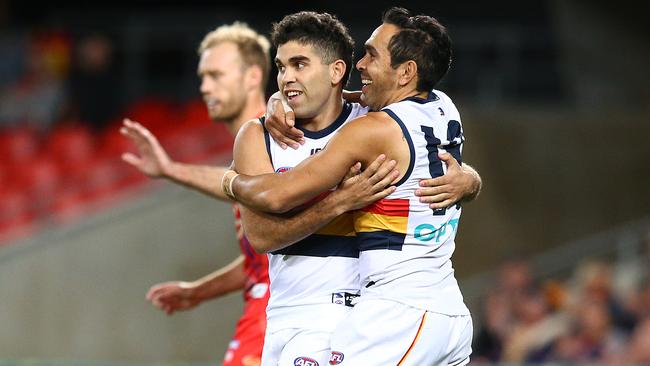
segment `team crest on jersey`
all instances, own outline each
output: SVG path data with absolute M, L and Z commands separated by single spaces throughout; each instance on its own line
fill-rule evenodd
M 294 360 L 294 366 L 319 366 L 318 362 L 315 360 L 311 358 L 305 357 L 299 357 Z
M 277 173 L 284 173 L 292 169 L 290 168 L 292 167 L 281 167 L 277 169 L 274 171 Z
M 332 350 L 331 355 L 329 362 L 330 365 L 336 365 L 340 364 L 343 360 L 344 358 L 344 354 L 340 352 L 334 351 L 333 352 Z

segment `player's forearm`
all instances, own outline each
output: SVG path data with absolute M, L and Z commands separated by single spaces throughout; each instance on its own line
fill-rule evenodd
M 224 174 L 228 169 L 224 167 L 214 166 L 195 165 L 173 162 L 166 170 L 164 176 L 172 181 L 193 189 L 217 199 L 227 201 L 231 201 L 224 193 L 221 187 L 221 181 Z
M 251 245 L 257 252 L 262 253 L 281 249 L 301 240 L 317 231 L 340 215 L 348 211 L 346 206 L 334 193 L 299 213 L 290 217 L 285 217 L 242 209 L 242 221 L 244 230 Z
M 202 301 L 223 296 L 234 291 L 240 290 L 245 287 L 246 279 L 246 275 L 243 268 L 244 257 L 240 255 L 233 261 L 224 267 L 217 270 L 193 282 L 196 286 L 194 296 Z
M 480 193 L 482 186 L 482 180 L 480 176 L 476 170 L 472 167 L 465 163 L 463 163 L 462 166 L 463 172 L 471 178 L 471 182 L 470 189 L 466 195 L 462 199 L 463 202 L 468 202 L 472 201 L 477 198 Z
M 256 176 L 238 175 L 232 182 L 232 189 L 235 199 L 245 206 L 258 211 L 273 213 L 284 213 L 305 202 L 310 197 L 300 197 L 295 191 L 291 189 L 291 183 L 287 180 L 285 176 L 278 174 L 265 174 Z M 230 185 L 227 181 L 223 185 Z

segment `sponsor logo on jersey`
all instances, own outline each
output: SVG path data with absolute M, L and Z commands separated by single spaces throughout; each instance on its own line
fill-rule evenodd
M 330 365 L 336 365 L 340 364 L 343 360 L 344 358 L 344 354 L 340 352 L 334 351 L 333 352 L 332 350 L 331 355 L 329 362 Z
M 311 358 L 305 357 L 299 357 L 294 360 L 294 366 L 319 366 L 318 362 L 315 360 Z
M 277 173 L 284 173 L 292 169 L 292 167 L 281 167 L 277 169 L 274 171 Z
M 426 242 L 430 241 L 435 239 L 436 244 L 440 242 L 441 238 L 445 240 L 449 235 L 453 235 L 456 233 L 458 225 L 458 219 L 452 219 L 447 223 L 445 223 L 438 227 L 437 228 L 433 225 L 427 223 L 419 225 L 415 228 L 414 234 L 414 238 L 419 241 Z

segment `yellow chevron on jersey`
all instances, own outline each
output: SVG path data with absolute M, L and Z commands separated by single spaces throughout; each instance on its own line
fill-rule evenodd
M 357 233 L 384 231 L 390 231 L 396 233 L 406 234 L 407 232 L 409 205 L 409 201 L 402 199 L 383 199 L 356 212 L 354 219 L 355 229 Z
M 325 235 L 340 236 L 347 236 L 345 237 L 355 236 L 355 230 L 352 213 L 344 213 L 333 220 L 325 226 L 316 232 L 315 234 Z

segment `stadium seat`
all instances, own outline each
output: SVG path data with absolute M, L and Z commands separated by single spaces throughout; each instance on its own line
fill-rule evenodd
M 15 239 L 26 236 L 33 232 L 35 228 L 35 216 L 32 210 L 29 196 L 26 192 L 16 189 L 10 188 L 6 190 L 4 186 L 0 193 L 0 245 Z
M 59 127 L 53 130 L 47 138 L 45 148 L 48 154 L 56 159 L 64 170 L 71 169 L 75 165 L 82 164 L 91 159 L 95 151 L 95 138 L 89 127 L 79 124 L 73 124 Z
M 184 124 L 195 126 L 203 126 L 207 125 L 211 123 L 207 110 L 205 103 L 200 99 L 194 99 L 185 103 L 181 108 L 180 117 Z
M 0 161 L 4 164 L 18 163 L 18 162 L 30 160 L 38 154 L 40 139 L 38 133 L 34 130 L 28 127 L 20 127 L 18 128 L 7 129 L 1 132 L 0 133 Z
M 165 128 L 166 126 L 178 123 L 179 116 L 173 103 L 162 98 L 156 98 L 152 97 L 136 101 L 129 106 L 124 113 L 124 117 L 141 123 L 150 128 L 155 126 Z

